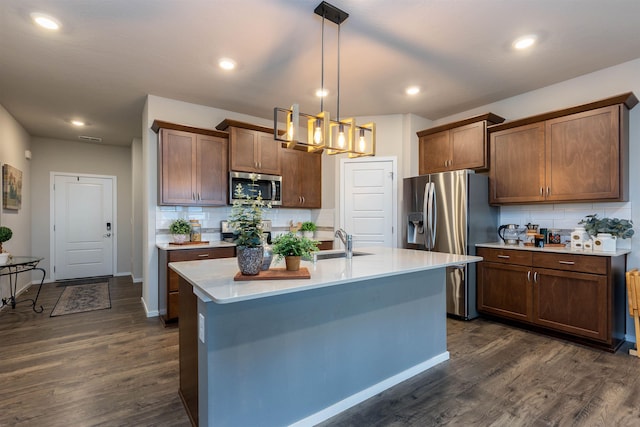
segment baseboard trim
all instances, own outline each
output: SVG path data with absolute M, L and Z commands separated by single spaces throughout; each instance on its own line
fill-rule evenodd
M 159 316 L 159 312 L 157 310 L 151 311 L 150 312 L 145 301 L 143 297 L 141 297 L 141 301 L 147 317 L 157 317 Z
M 290 425 L 290 427 L 301 427 L 312 426 L 324 421 L 392 387 L 449 359 L 450 357 L 449 352 L 446 351 L 436 356 L 395 375 L 384 380 L 350 396 L 328 407 Z

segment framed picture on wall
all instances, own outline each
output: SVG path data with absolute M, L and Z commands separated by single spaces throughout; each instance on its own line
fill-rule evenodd
M 3 209 L 16 210 L 21 209 L 22 189 L 22 171 L 19 170 L 7 164 L 3 164 Z

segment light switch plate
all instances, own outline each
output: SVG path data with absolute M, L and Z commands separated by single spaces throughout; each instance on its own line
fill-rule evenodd
M 203 343 L 205 343 L 205 319 L 204 314 L 200 313 L 198 314 L 199 318 L 199 325 L 198 330 L 199 340 Z

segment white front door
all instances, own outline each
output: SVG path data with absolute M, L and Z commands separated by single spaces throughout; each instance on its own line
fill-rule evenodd
M 340 225 L 348 233 L 353 235 L 354 247 L 379 246 L 393 247 L 397 246 L 394 229 L 396 199 L 394 170 L 394 159 L 377 158 L 357 160 L 343 160 L 342 164 L 341 207 L 341 216 Z
M 56 280 L 113 275 L 114 269 L 114 248 L 115 224 L 113 219 L 114 177 L 102 177 L 75 175 L 54 175 L 54 199 L 53 231 L 55 244 L 54 253 L 54 276 Z

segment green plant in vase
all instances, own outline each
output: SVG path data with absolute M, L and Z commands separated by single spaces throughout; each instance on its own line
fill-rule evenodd
M 257 275 L 262 265 L 263 257 L 263 246 L 262 248 L 263 235 L 262 220 L 265 209 L 272 207 L 264 201 L 255 183 L 251 183 L 245 194 L 242 184 L 238 184 L 234 190 L 235 198 L 231 209 L 231 213 L 229 219 L 229 226 L 234 230 L 234 234 L 237 252 L 237 260 L 241 273 L 245 275 Z
M 0 226 L 0 264 L 6 264 L 10 256 L 10 254 L 3 249 L 2 244 L 7 241 L 11 239 L 13 233 L 10 228 L 4 226 Z
M 577 224 L 583 225 L 587 233 L 591 236 L 598 236 L 596 235 L 605 233 L 623 239 L 630 238 L 634 235 L 633 224 L 631 220 L 612 218 L 598 218 L 596 213 L 591 215 L 588 215 Z
M 190 238 L 191 226 L 189 222 L 184 219 L 176 219 L 171 223 L 169 227 L 169 232 L 172 234 L 174 243 L 185 243 Z
M 317 229 L 317 227 L 315 223 L 311 221 L 306 221 L 304 222 L 303 222 L 300 229 L 302 232 L 303 236 L 304 236 L 311 239 L 314 237 L 314 234 Z
M 285 259 L 287 270 L 294 271 L 299 270 L 300 261 L 302 257 L 307 258 L 311 258 L 311 253 L 317 251 L 319 242 L 302 236 L 299 236 L 291 232 L 275 237 L 272 246 L 273 255 L 277 255 L 277 260 Z

